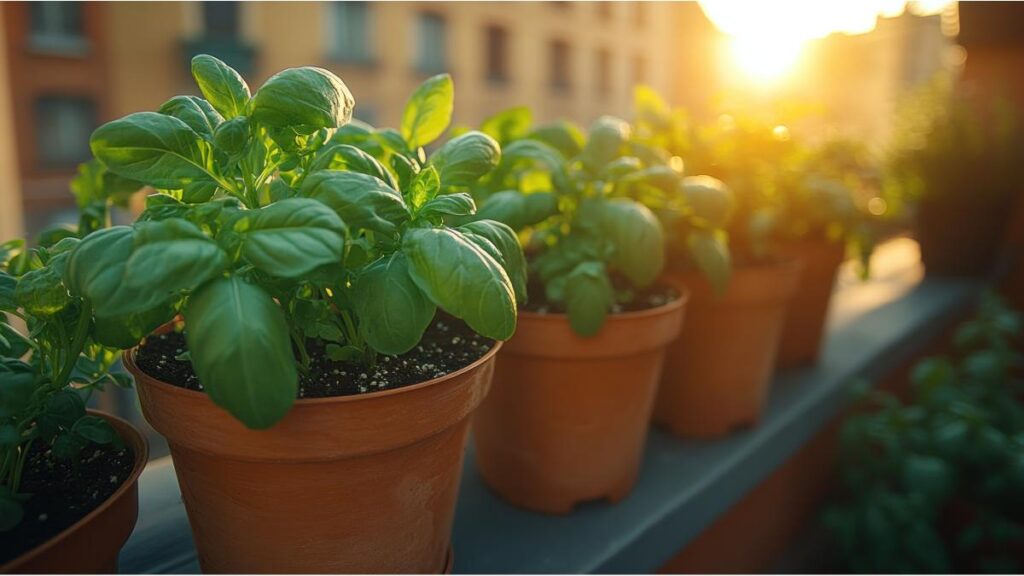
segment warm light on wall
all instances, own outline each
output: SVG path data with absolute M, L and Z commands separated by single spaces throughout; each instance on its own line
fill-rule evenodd
M 763 84 L 777 82 L 794 72 L 805 44 L 810 40 L 838 32 L 851 34 L 864 33 L 873 29 L 878 16 L 890 17 L 899 15 L 909 4 L 916 14 L 929 14 L 941 11 L 952 0 L 927 0 L 909 3 L 903 0 L 778 0 L 759 2 L 748 0 L 699 0 L 704 12 L 715 25 L 730 37 L 730 66 L 749 80 Z

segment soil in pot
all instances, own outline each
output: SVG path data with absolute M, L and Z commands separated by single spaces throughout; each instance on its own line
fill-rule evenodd
M 450 534 L 471 413 L 487 393 L 499 344 L 476 336 L 459 322 L 439 316 L 419 349 L 397 357 L 378 356 L 376 372 L 351 363 L 333 362 L 316 352 L 313 373 L 302 382 L 303 395 L 283 419 L 267 430 L 249 430 L 197 389 L 187 362 L 167 357 L 180 355 L 181 336 L 151 337 L 143 347 L 125 354 L 125 365 L 135 376 L 144 414 L 156 430 L 167 437 L 203 572 L 210 573 L 426 573 L 442 571 L 450 557 Z M 149 370 L 177 380 L 165 383 Z
M 674 272 L 669 276 L 671 280 L 690 289 L 692 294 L 685 325 L 679 338 L 670 345 L 664 372 L 654 411 L 654 421 L 680 437 L 711 438 L 725 435 L 738 428 L 754 425 L 760 417 L 772 375 L 786 311 L 796 287 L 801 268 L 795 261 L 781 261 L 754 265 L 742 264 L 734 268 L 728 288 L 724 295 L 717 297 L 705 277 L 695 271 Z
M 84 449 L 77 463 L 53 458 L 48 448 L 40 444 L 34 444 L 28 457 L 22 479 L 21 491 L 32 495 L 24 504 L 25 515 L 21 523 L 11 532 L 0 537 L 0 566 L 55 536 L 84 517 L 107 500 L 131 475 L 135 456 L 128 445 L 120 446 L 91 444 Z
M 777 358 L 777 368 L 784 369 L 811 365 L 817 362 L 822 342 L 829 307 L 838 269 L 845 255 L 845 245 L 841 242 L 831 242 L 822 238 L 782 243 L 779 247 L 784 255 L 800 263 L 802 269 L 796 291 L 787 310 Z
M 55 465 L 52 471 L 44 461 L 41 469 L 33 462 L 34 470 L 23 480 L 41 491 L 35 495 L 50 501 L 55 508 L 60 502 L 76 509 L 77 520 L 6 563 L 0 564 L 0 573 L 116 573 L 118 554 L 134 528 L 138 514 L 138 480 L 148 460 L 148 452 L 145 437 L 125 420 L 89 409 L 88 414 L 104 418 L 128 447 L 122 453 L 119 449 L 109 452 L 102 446 L 89 446 L 78 466 Z M 108 473 L 120 477 L 119 464 L 122 454 L 130 459 L 130 469 L 122 481 L 115 484 Z M 80 484 L 94 487 L 91 493 L 80 492 Z M 64 478 L 53 478 L 52 474 L 62 474 Z M 37 509 L 30 508 L 30 514 L 37 514 Z M 102 491 L 109 491 L 101 498 Z M 47 521 L 52 519 L 47 512 Z
M 567 514 L 581 501 L 604 499 L 614 502 L 626 497 L 635 482 L 643 452 L 652 405 L 667 343 L 677 336 L 682 323 L 686 298 L 672 287 L 663 285 L 651 292 L 662 304 L 653 308 L 644 305 L 647 295 L 634 305 L 641 310 L 611 314 L 600 332 L 591 338 L 575 335 L 564 314 L 520 312 L 517 331 L 499 354 L 492 390 L 473 418 L 473 430 L 477 465 L 485 481 L 505 500 L 527 509 L 554 514 Z
M 419 345 L 408 352 L 399 356 L 379 355 L 376 366 L 368 367 L 358 363 L 333 361 L 327 356 L 324 343 L 312 340 L 307 345 L 311 360 L 310 373 L 300 376 L 298 398 L 318 398 L 379 392 L 419 383 L 444 376 L 471 364 L 488 352 L 496 343 L 475 333 L 461 321 L 439 317 L 426 331 Z M 201 392 L 202 388 L 187 357 L 184 333 L 171 331 L 148 337 L 136 353 L 135 360 L 139 368 L 161 381 Z

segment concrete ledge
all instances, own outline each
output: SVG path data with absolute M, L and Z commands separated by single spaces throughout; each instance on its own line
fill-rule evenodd
M 854 379 L 876 380 L 927 345 L 937 331 L 969 308 L 982 289 L 982 282 L 970 280 L 923 280 L 915 243 L 900 239 L 882 246 L 873 259 L 873 279 L 865 283 L 856 280 L 850 267 L 843 269 L 830 312 L 828 339 L 820 365 L 776 376 L 765 417 L 757 428 L 714 442 L 680 441 L 654 430 L 650 436 L 640 477 L 632 495 L 614 507 L 600 502 L 583 506 L 568 517 L 550 517 L 519 510 L 498 499 L 477 475 L 471 451 L 467 454 L 453 536 L 456 572 L 506 573 L 654 572 L 791 456 L 839 411 L 846 397 L 846 388 Z M 140 481 L 140 516 L 137 528 L 121 554 L 121 569 L 126 572 L 159 573 L 198 572 L 198 564 L 170 459 L 151 462 Z

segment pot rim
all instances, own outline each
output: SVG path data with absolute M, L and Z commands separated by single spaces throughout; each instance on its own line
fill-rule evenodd
M 634 311 L 608 314 L 606 324 L 616 321 L 637 320 L 662 315 L 683 307 L 687 304 L 691 296 L 691 290 L 684 286 L 678 286 L 668 283 L 671 287 L 679 291 L 679 297 L 667 303 L 657 307 Z M 524 311 L 518 311 L 517 314 L 521 319 L 538 322 L 566 322 L 568 318 L 568 313 L 544 313 Z
M 96 409 L 87 409 L 88 414 L 101 417 L 118 426 L 121 430 L 129 432 L 129 437 L 122 439 L 132 446 L 135 460 L 131 474 L 106 500 L 83 517 L 51 538 L 0 566 L 0 573 L 10 573 L 51 551 L 72 533 L 77 531 L 108 509 L 137 483 L 148 462 L 149 449 L 148 442 L 141 432 L 133 424 L 122 418 Z
M 477 369 L 491 359 L 500 349 L 505 341 L 496 340 L 490 350 L 473 362 L 457 370 L 439 377 L 417 383 L 381 391 L 356 394 L 311 398 L 297 398 L 289 412 L 301 407 L 337 403 L 352 403 L 362 401 L 367 401 L 419 390 L 441 384 L 447 381 Z M 160 388 L 170 393 L 185 396 L 203 396 L 212 401 L 207 393 L 181 387 L 164 381 L 143 371 L 135 362 L 135 358 L 139 345 L 124 352 L 122 361 L 133 375 L 140 375 L 145 378 L 147 384 Z

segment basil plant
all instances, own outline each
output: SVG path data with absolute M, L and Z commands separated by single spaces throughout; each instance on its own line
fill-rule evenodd
M 101 391 L 108 385 L 131 386 L 130 376 L 111 370 L 121 351 L 108 343 L 109 326 L 102 319 L 94 319 L 92 304 L 70 294 L 64 276 L 72 253 L 80 244 L 79 236 L 103 224 L 109 205 L 122 202 L 134 185 L 112 176 L 93 163 L 83 165 L 72 187 L 83 209 L 79 227 L 55 227 L 41 234 L 36 247 L 29 249 L 22 239 L 0 243 L 0 533 L 19 526 L 24 514 L 23 504 L 32 496 L 24 491 L 22 481 L 30 454 L 42 450 L 55 459 L 74 461 L 90 443 L 119 445 L 122 441 L 106 420 L 86 413 L 86 402 L 93 391 Z M 9 321 L 14 316 L 28 328 L 27 336 L 20 333 Z
M 445 217 L 473 215 L 474 200 L 461 189 L 499 164 L 500 148 L 493 139 L 475 132 L 445 143 L 429 159 L 423 149 L 446 131 L 453 109 L 453 84 L 446 74 L 429 79 L 409 98 L 399 130 L 377 130 L 351 121 L 355 101 L 343 81 L 329 71 L 312 67 L 291 68 L 274 75 L 253 94 L 240 75 L 218 59 L 201 54 L 192 60 L 192 72 L 203 97 L 177 95 L 154 112 L 134 113 L 99 127 L 91 137 L 92 152 L 110 172 L 155 188 L 135 225 L 112 227 L 87 236 L 71 253 L 66 271 L 70 289 L 91 305 L 96 320 L 117 329 L 116 345 L 127 348 L 179 314 L 184 317 L 186 342 L 194 371 L 211 399 L 251 428 L 268 428 L 283 417 L 296 399 L 299 375 L 310 368 L 309 342 L 320 340 L 332 360 L 373 363 L 377 354 L 400 354 L 416 346 L 439 308 L 462 320 L 481 335 L 500 340 L 510 337 L 516 325 L 516 282 L 523 283 L 523 257 L 509 227 L 486 219 L 461 227 L 446 226 Z
M 514 107 L 486 121 L 482 129 L 503 144 L 503 156 L 497 168 L 483 178 L 473 192 L 482 205 L 476 217 L 496 219 L 520 231 L 530 259 L 530 274 L 543 286 L 545 301 L 566 312 L 573 330 L 583 336 L 594 335 L 602 328 L 610 312 L 634 299 L 639 292 L 652 286 L 661 274 L 665 260 L 665 229 L 654 210 L 677 213 L 676 206 L 681 200 L 682 174 L 658 151 L 633 140 L 630 125 L 621 119 L 605 116 L 596 121 L 585 136 L 576 126 L 563 122 L 531 129 L 530 110 Z

